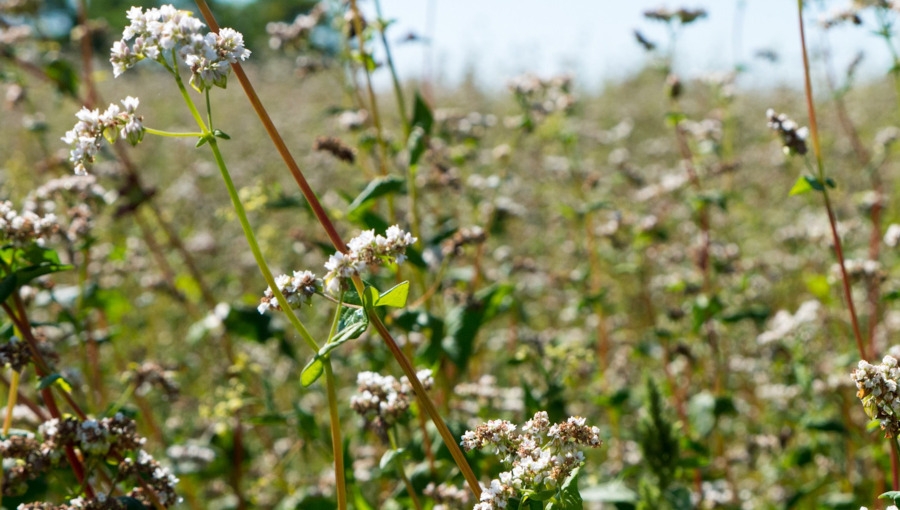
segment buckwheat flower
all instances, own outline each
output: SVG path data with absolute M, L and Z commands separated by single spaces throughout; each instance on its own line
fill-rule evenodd
M 19 247 L 33 242 L 39 246 L 43 246 L 47 238 L 59 231 L 59 224 L 56 217 L 52 212 L 41 215 L 27 210 L 20 212 L 16 211 L 11 201 L 0 201 L 0 240 L 11 242 Z
M 889 355 L 884 357 L 881 364 L 873 365 L 862 359 L 858 364 L 857 369 L 852 372 L 851 379 L 855 382 L 858 389 L 857 395 L 860 399 L 867 415 L 874 420 L 878 420 L 881 427 L 885 432 L 885 437 L 896 437 L 900 429 L 900 394 L 898 394 L 898 380 L 900 380 L 900 369 L 898 369 L 898 360 Z
M 202 33 L 205 25 L 188 11 L 177 10 L 173 5 L 165 5 L 159 8 L 150 8 L 145 11 L 138 7 L 132 7 L 127 14 L 130 23 L 123 32 L 123 38 L 112 45 L 110 61 L 116 78 L 140 60 L 147 59 L 157 61 L 169 68 L 175 68 L 182 63 L 192 71 L 190 83 L 197 90 L 201 92 L 215 86 L 225 88 L 230 64 L 249 58 L 250 51 L 245 48 L 242 34 L 230 28 L 223 28 L 217 33 Z
M 292 276 L 285 275 L 281 275 L 275 278 L 276 285 L 292 308 L 297 308 L 310 303 L 312 297 L 321 287 L 321 283 L 311 271 L 294 271 Z M 261 315 L 268 310 L 274 310 L 283 311 L 281 307 L 278 303 L 270 286 L 266 290 L 257 309 Z
M 800 127 L 792 120 L 782 113 L 776 115 L 773 109 L 768 109 L 766 113 L 769 127 L 778 133 L 782 140 L 785 154 L 789 155 L 796 154 L 804 155 L 808 152 L 806 141 L 808 134 L 808 129 L 805 127 Z
M 599 429 L 585 425 L 585 418 L 571 417 L 565 422 L 550 426 L 546 412 L 538 412 L 517 433 L 515 424 L 501 420 L 493 420 L 479 426 L 473 431 L 466 431 L 460 444 L 467 450 L 493 445 L 509 469 L 501 473 L 483 493 L 480 503 L 474 508 L 503 508 L 509 497 L 520 497 L 524 494 L 530 494 L 558 490 L 571 473 L 584 462 L 584 455 L 577 446 L 600 447 Z
M 900 225 L 896 224 L 891 224 L 887 229 L 885 233 L 883 239 L 886 246 L 893 247 L 897 247 L 900 242 Z
M 406 258 L 406 248 L 416 242 L 416 238 L 395 225 L 387 229 L 386 236 L 376 235 L 373 230 L 368 230 L 355 237 L 348 242 L 348 253 L 338 252 L 330 256 L 324 267 L 329 271 L 323 279 L 326 291 L 334 295 L 339 294 L 344 288 L 343 279 L 350 278 L 358 274 L 367 267 L 376 265 L 382 262 L 395 263 L 402 263 Z
M 135 145 L 142 140 L 144 133 L 141 116 L 136 115 L 135 111 L 139 104 L 139 99 L 130 96 L 121 101 L 124 108 L 124 112 L 118 105 L 112 104 L 102 113 L 97 109 L 89 110 L 83 107 L 76 115 L 78 121 L 72 130 L 68 131 L 62 139 L 66 144 L 73 146 L 70 152 L 70 161 L 74 164 L 75 174 L 80 175 L 86 175 L 86 163 L 92 163 L 102 147 L 101 139 L 106 138 L 109 143 L 113 143 L 120 137 Z

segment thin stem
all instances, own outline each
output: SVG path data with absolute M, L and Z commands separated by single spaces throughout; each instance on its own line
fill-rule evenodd
M 13 416 L 13 410 L 16 404 L 21 373 L 13 369 L 9 387 L 9 393 L 7 401 L 7 412 L 3 423 L 2 436 L 6 438 L 11 427 Z
M 409 479 L 406 474 L 403 466 L 399 459 L 395 457 L 394 464 L 399 475 L 404 484 L 416 510 L 421 510 L 421 504 Z M 394 430 L 390 428 L 387 432 L 388 438 L 392 449 L 397 450 L 398 448 Z
M 865 359 L 867 355 L 859 325 L 850 287 L 849 278 L 847 274 L 840 237 L 837 230 L 836 219 L 830 200 L 827 187 L 823 185 L 822 192 L 833 238 L 835 252 L 842 275 L 842 281 L 845 299 L 847 303 L 858 351 L 861 358 Z M 805 39 L 805 35 L 803 19 L 803 0 L 797 0 L 804 71 L 805 92 L 810 124 L 810 132 L 817 168 L 819 181 L 825 183 L 825 175 L 823 159 L 816 118 L 809 67 L 809 61 Z
M 900 489 L 900 457 L 900 442 L 898 442 L 898 438 L 896 436 L 892 438 L 891 445 L 891 455 L 892 477 L 892 490 L 896 491 Z
M 330 356 L 326 356 L 323 360 L 326 385 L 329 406 L 330 424 L 334 462 L 336 489 L 339 510 L 346 510 L 347 506 L 347 492 L 346 485 L 343 448 L 338 409 L 338 402 L 335 387 L 335 381 Z
M 211 138 L 209 143 L 236 213 L 252 253 L 265 280 L 288 319 L 313 352 L 318 352 L 319 346 L 312 336 L 296 315 L 277 285 L 256 239 L 245 210 L 240 199 L 215 138 Z
M 204 133 L 200 132 L 195 133 L 191 132 L 182 133 L 180 132 L 172 132 L 145 127 L 143 128 L 147 133 L 159 136 L 168 137 L 194 137 L 196 138 L 204 136 Z
M 394 92 L 395 94 L 401 119 L 404 129 L 405 137 L 409 136 L 411 127 L 409 118 L 407 117 L 404 98 L 402 89 L 392 57 L 392 54 L 386 36 L 386 27 L 383 21 L 381 9 L 380 0 L 375 0 L 374 3 L 378 20 L 378 31 L 385 50 L 386 61 L 391 74 Z

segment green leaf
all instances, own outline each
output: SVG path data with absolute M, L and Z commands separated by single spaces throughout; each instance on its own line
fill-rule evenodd
M 300 379 L 302 387 L 308 387 L 316 381 L 324 373 L 324 363 L 319 355 L 317 353 L 307 364 L 303 369 L 301 373 Z
M 0 303 L 5 302 L 13 293 L 16 289 L 16 283 L 17 279 L 15 274 L 11 274 L 4 278 L 0 283 Z
M 116 498 L 115 498 L 118 502 L 124 505 L 125 510 L 150 510 L 151 507 L 145 505 L 139 500 L 135 498 L 128 496 L 121 496 Z
M 78 73 L 69 62 L 61 59 L 54 60 L 45 66 L 44 70 L 45 74 L 55 85 L 58 92 L 68 95 L 72 97 L 77 97 L 78 89 Z
M 508 285 L 494 285 L 479 292 L 471 302 L 450 309 L 445 317 L 446 327 L 446 334 L 441 343 L 443 350 L 454 364 L 464 370 L 474 349 L 474 341 L 481 326 L 497 314 L 504 300 L 512 291 L 512 287 Z
M 406 306 L 409 290 L 409 281 L 405 281 L 388 290 L 374 301 L 374 306 L 379 307 L 384 306 L 398 308 L 402 308 Z
M 686 115 L 682 113 L 678 112 L 668 112 L 665 116 L 665 120 L 667 125 L 671 127 L 677 126 L 682 120 L 686 119 Z
M 557 493 L 557 489 L 551 489 L 527 495 L 523 501 L 535 501 L 542 502 L 547 501 L 554 497 Z
M 261 343 L 277 335 L 272 329 L 272 318 L 270 315 L 260 314 L 256 308 L 244 307 L 232 307 L 223 321 L 223 325 L 229 333 Z
M 230 140 L 231 138 L 228 134 L 218 129 L 216 129 L 212 132 L 213 136 L 227 140 Z
M 60 386 L 60 388 L 67 392 L 71 392 L 71 385 L 67 382 L 63 376 L 57 373 L 53 373 L 40 379 L 40 380 L 37 386 L 38 391 L 46 389 L 55 383 Z
M 803 194 L 808 192 L 813 189 L 810 183 L 805 176 L 801 176 L 797 180 L 789 192 L 789 196 L 793 196 Z
M 348 206 L 348 215 L 353 213 L 366 206 L 372 201 L 382 196 L 397 193 L 405 193 L 406 182 L 404 178 L 397 176 L 386 176 L 372 180 L 366 187 Z
M 879 496 L 879 499 L 892 499 L 895 503 L 899 501 L 900 499 L 900 491 L 889 491 L 884 493 Z
M 410 167 L 415 167 L 427 148 L 427 136 L 425 131 L 421 126 L 416 126 L 412 128 L 406 144 L 409 154 L 409 163 Z
M 559 505 L 553 506 L 554 509 L 563 510 L 575 510 L 583 508 L 583 501 L 580 493 L 578 489 L 578 478 L 581 468 L 579 467 L 574 469 L 561 486 Z
M 413 115 L 411 125 L 421 127 L 425 134 L 430 134 L 431 132 L 434 120 L 430 107 L 420 94 L 416 91 L 414 102 Z
M 358 338 L 367 329 L 368 323 L 368 319 L 363 309 L 351 309 L 347 308 L 339 323 L 339 328 L 338 332 L 330 342 L 320 348 L 317 357 L 324 357 L 336 348 L 350 340 Z
M 390 466 L 397 461 L 403 458 L 407 451 L 403 448 L 399 448 L 386 451 L 380 459 L 379 468 L 383 470 Z M 400 466 L 398 463 L 398 469 Z
M 580 493 L 585 501 L 594 502 L 623 503 L 636 503 L 638 499 L 637 493 L 628 487 L 625 483 L 620 480 L 616 480 L 607 483 L 594 486 L 581 490 Z
M 195 149 L 201 147 L 207 143 L 208 143 L 210 139 L 209 138 L 208 136 L 201 136 L 195 145 Z

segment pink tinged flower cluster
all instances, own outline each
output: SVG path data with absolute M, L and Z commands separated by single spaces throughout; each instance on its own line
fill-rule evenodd
M 857 369 L 852 372 L 851 377 L 858 389 L 857 395 L 860 399 L 867 415 L 874 420 L 878 420 L 881 427 L 885 432 L 886 437 L 897 437 L 900 432 L 900 392 L 898 392 L 898 381 L 900 381 L 900 369 L 897 358 L 889 355 L 884 357 L 881 364 L 874 365 L 862 360 L 858 363 Z
M 169 4 L 161 7 L 144 10 L 139 7 L 132 7 L 127 14 L 130 24 L 124 30 L 122 39 L 113 44 L 110 60 L 116 77 L 145 58 L 173 67 L 183 62 L 192 72 L 191 85 L 201 92 L 217 86 L 225 89 L 230 64 L 247 59 L 251 52 L 245 48 L 242 34 L 230 28 L 223 28 L 217 33 L 203 33 L 205 25 L 188 11 L 181 11 Z
M 535 414 L 533 418 L 524 424 L 518 433 L 514 424 L 504 420 L 492 420 L 464 434 L 461 444 L 467 451 L 492 446 L 496 449 L 501 459 L 510 469 L 501 473 L 482 493 L 480 501 L 473 509 L 477 510 L 506 508 L 509 498 L 519 496 L 526 492 L 558 489 L 575 468 L 585 462 L 581 447 L 597 448 L 602 444 L 597 427 L 588 427 L 583 417 L 570 417 L 566 422 L 550 425 L 547 413 L 542 411 Z
M 312 296 L 321 288 L 321 282 L 317 280 L 314 274 L 309 271 L 294 271 L 292 276 L 285 275 L 281 275 L 275 278 L 276 285 L 292 308 L 298 308 L 303 305 L 309 304 Z M 282 311 L 281 307 L 278 303 L 270 286 L 266 290 L 257 309 L 261 315 L 268 310 L 275 310 Z
M 405 376 L 399 380 L 389 375 L 383 375 L 373 372 L 360 372 L 357 376 L 358 393 L 351 398 L 350 402 L 351 408 L 369 423 L 374 423 L 380 426 L 389 426 L 401 419 L 408 409 L 411 401 L 414 397 L 414 392 L 409 381 Z M 433 376 L 430 369 L 421 369 L 416 373 L 426 391 L 433 386 Z
M 344 279 L 353 277 L 363 271 L 366 267 L 376 265 L 380 262 L 401 263 L 406 260 L 406 248 L 415 243 L 417 239 L 407 232 L 395 225 L 388 228 L 384 236 L 375 234 L 373 230 L 365 231 L 348 242 L 348 253 L 339 252 L 332 255 L 324 266 L 328 271 L 324 278 L 326 291 L 336 296 L 341 292 Z
M 139 99 L 130 96 L 121 101 L 122 107 L 112 103 L 102 114 L 98 109 L 89 110 L 83 107 L 76 115 L 78 121 L 73 128 L 62 137 L 62 141 L 71 146 L 70 155 L 70 160 L 74 165 L 75 174 L 86 175 L 86 163 L 92 163 L 102 147 L 102 138 L 106 138 L 109 143 L 113 143 L 120 138 L 126 140 L 134 146 L 141 141 L 145 133 L 141 116 L 136 115 L 135 111 L 139 105 Z
M 349 241 L 347 253 L 338 252 L 332 255 L 325 264 L 327 275 L 320 281 L 310 271 L 294 272 L 293 276 L 281 275 L 275 278 L 276 285 L 294 309 L 303 304 L 308 304 L 312 295 L 324 288 L 331 294 L 337 296 L 344 290 L 345 280 L 380 262 L 391 262 L 402 263 L 406 258 L 406 248 L 416 242 L 416 237 L 394 225 L 388 228 L 384 236 L 375 234 L 373 230 L 365 231 Z M 262 314 L 269 310 L 281 310 L 271 288 L 267 288 L 257 309 Z

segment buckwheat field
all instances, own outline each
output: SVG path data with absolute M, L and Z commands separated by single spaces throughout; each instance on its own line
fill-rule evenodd
M 581 85 L 575 75 L 523 74 L 491 89 L 471 77 L 451 86 L 429 76 L 402 80 L 391 50 L 398 44 L 428 44 L 428 34 L 399 34 L 377 0 L 152 4 L 109 1 L 0 0 L 0 458 L 0 508 L 28 510 L 295 509 L 891 509 L 900 496 L 900 160 L 900 3 L 895 0 L 784 2 L 780 13 L 798 25 L 796 84 L 746 86 L 780 55 L 763 51 L 710 75 L 679 72 L 691 55 L 676 43 L 701 23 L 723 23 L 698 6 L 649 9 L 626 44 L 645 51 L 640 70 L 595 88 Z M 858 41 L 889 55 L 875 75 L 859 76 L 860 59 L 833 58 L 827 36 L 832 31 L 858 31 Z M 663 26 L 667 39 L 645 35 Z

